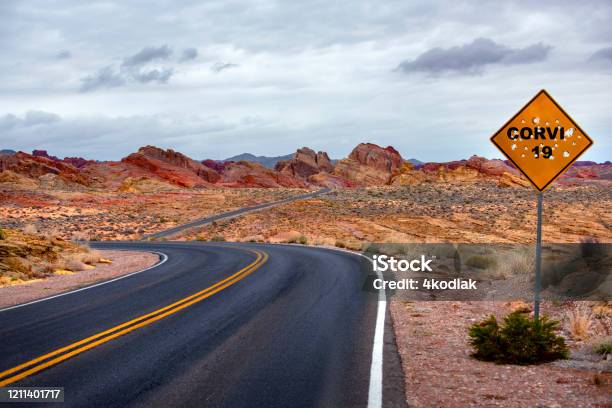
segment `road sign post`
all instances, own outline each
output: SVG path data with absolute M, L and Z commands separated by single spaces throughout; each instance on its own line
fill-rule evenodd
M 491 140 L 511 163 L 527 178 L 537 191 L 537 216 L 535 270 L 534 305 L 534 317 L 538 321 L 540 313 L 541 287 L 542 208 L 543 202 L 543 192 L 575 162 L 593 143 L 591 139 L 545 90 L 541 90 L 517 113 L 492 136 Z
M 539 320 L 540 304 L 541 280 L 541 265 L 542 223 L 543 192 L 538 192 L 537 209 L 537 218 L 536 241 L 535 264 L 535 278 L 534 301 L 534 316 L 535 320 Z

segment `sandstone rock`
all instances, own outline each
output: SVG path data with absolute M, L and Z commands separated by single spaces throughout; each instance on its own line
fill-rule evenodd
M 523 177 L 517 176 L 506 172 L 502 174 L 499 180 L 499 187 L 529 187 L 531 186 L 530 182 Z
M 221 175 L 221 179 L 217 184 L 229 187 L 261 187 L 265 188 L 284 187 L 303 188 L 308 186 L 304 180 L 298 179 L 265 167 L 258 163 L 241 161 L 239 162 L 229 162 L 225 164 L 225 168 Z
M 96 163 L 97 162 L 93 160 L 89 160 L 79 157 L 65 157 L 62 161 L 65 163 L 70 164 L 77 168 L 78 169 L 82 168 L 87 165 Z
M 315 174 L 322 172 L 332 173 L 334 167 L 326 152 L 319 151 L 318 153 L 308 147 L 304 147 L 297 150 L 292 159 L 284 161 L 279 161 L 274 168 L 281 173 L 294 177 L 307 178 Z
M 192 171 L 201 178 L 209 182 L 213 183 L 219 180 L 220 178 L 219 174 L 209 167 L 205 166 L 201 163 L 194 160 L 179 152 L 177 152 L 171 149 L 166 150 L 148 145 L 150 146 L 141 147 L 136 154 L 140 154 L 150 158 L 156 159 L 174 166 Z
M 390 146 L 383 148 L 377 145 L 369 143 L 361 143 L 351 153 L 348 158 L 340 161 L 336 164 L 333 174 L 337 176 L 348 180 L 356 185 L 365 186 L 385 185 L 389 183 L 393 174 L 397 172 L 404 162 L 401 156 L 394 148 Z
M 319 172 L 308 177 L 307 182 L 313 185 L 333 189 L 338 188 L 355 187 L 356 185 L 350 181 L 344 178 L 325 172 Z
M 206 187 L 219 180 L 220 176 L 216 171 L 180 153 L 170 149 L 165 150 L 152 146 L 147 146 L 139 149 L 139 151 L 130 155 L 122 160 L 122 162 L 141 168 L 151 175 L 179 186 L 191 188 L 198 187 Z
M 69 164 L 49 158 L 45 157 L 40 152 L 41 156 L 34 156 L 23 152 L 19 152 L 13 155 L 0 155 L 0 171 L 9 170 L 30 178 L 36 179 L 47 174 L 54 174 L 58 176 L 63 180 L 67 182 L 80 184 L 85 186 L 89 185 L 89 181 L 86 176 L 82 175 L 77 168 Z

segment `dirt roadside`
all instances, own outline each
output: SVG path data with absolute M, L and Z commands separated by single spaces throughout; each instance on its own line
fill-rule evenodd
M 99 251 L 103 258 L 112 260 L 111 264 L 100 264 L 94 269 L 77 272 L 73 274 L 56 275 L 43 279 L 36 279 L 20 284 L 0 287 L 0 309 L 44 298 L 117 277 L 141 270 L 151 266 L 159 261 L 159 255 L 147 252 L 109 250 Z
M 509 312 L 501 302 L 453 302 L 449 301 L 411 302 L 391 301 L 390 308 L 405 377 L 407 403 L 412 407 L 568 407 L 612 407 L 612 373 L 561 367 L 554 363 L 527 366 L 503 365 L 479 361 L 470 356 L 471 349 L 468 343 L 467 327 L 490 314 L 503 315 Z

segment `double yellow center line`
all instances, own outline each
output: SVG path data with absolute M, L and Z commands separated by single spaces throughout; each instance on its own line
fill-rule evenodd
M 45 354 L 7 370 L 0 372 L 0 387 L 6 386 L 29 376 L 93 348 L 145 326 L 149 325 L 203 300 L 219 292 L 241 280 L 255 271 L 267 261 L 269 255 L 261 250 L 247 250 L 257 255 L 254 261 L 242 269 L 230 276 L 200 291 L 159 309 L 118 325 L 106 330 Z

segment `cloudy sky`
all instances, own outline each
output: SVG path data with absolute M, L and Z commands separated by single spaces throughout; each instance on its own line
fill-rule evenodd
M 444 161 L 477 155 L 500 157 L 488 138 L 541 88 L 546 88 L 596 142 L 584 159 L 602 161 L 612 159 L 612 1 L 438 1 L 434 2 L 386 1 L 235 1 L 229 0 L 191 1 L 154 0 L 89 2 L 61 0 L 21 1 L 0 1 L 0 147 L 20 150 L 45 149 L 58 156 L 81 156 L 100 159 L 118 159 L 146 144 L 176 149 L 196 158 L 223 158 L 244 152 L 266 155 L 287 154 L 304 145 L 329 152 L 332 157 L 345 157 L 357 143 L 367 141 L 396 147 L 404 157 L 432 161 Z

